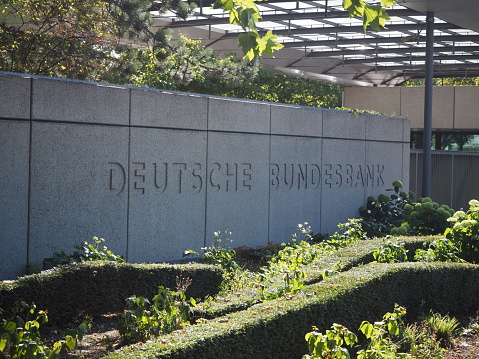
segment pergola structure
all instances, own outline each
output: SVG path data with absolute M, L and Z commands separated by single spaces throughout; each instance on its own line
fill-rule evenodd
M 426 12 L 434 12 L 434 38 L 433 53 L 434 77 L 460 77 L 479 76 L 479 0 L 401 0 L 387 12 L 391 19 L 383 30 L 378 32 L 369 28 L 364 32 L 361 19 L 351 18 L 342 6 L 342 0 L 267 0 L 256 2 L 263 16 L 258 28 L 265 32 L 271 29 L 285 47 L 275 53 L 275 58 L 265 57 L 261 60 L 264 65 L 288 74 L 358 86 L 394 86 L 412 78 L 424 78 L 426 74 Z M 238 52 L 238 35 L 242 30 L 239 26 L 229 25 L 228 14 L 211 8 L 212 0 L 194 0 L 198 5 L 195 14 L 183 22 L 170 16 L 155 18 L 155 25 L 174 29 L 190 38 L 202 40 L 205 45 L 219 51 Z

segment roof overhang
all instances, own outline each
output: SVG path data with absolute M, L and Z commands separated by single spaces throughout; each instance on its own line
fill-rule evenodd
M 262 20 L 258 26 L 261 31 L 272 30 L 285 47 L 275 53 L 275 57 L 264 56 L 261 60 L 264 65 L 285 73 L 355 86 L 394 86 L 412 78 L 423 78 L 425 74 L 425 36 L 426 12 L 434 12 L 436 18 L 434 36 L 434 77 L 456 77 L 479 76 L 479 0 L 398 0 L 398 4 L 388 11 L 391 18 L 382 32 L 369 31 L 364 32 L 361 19 L 351 19 L 342 6 L 342 0 L 329 0 L 307 1 L 268 0 L 257 3 L 262 15 Z M 155 26 L 170 27 L 191 38 L 202 40 L 204 44 L 218 51 L 239 53 L 237 38 L 242 28 L 229 24 L 228 17 L 224 12 L 211 9 L 211 0 L 195 0 L 199 6 L 194 15 L 185 21 L 179 21 L 171 15 L 155 19 Z

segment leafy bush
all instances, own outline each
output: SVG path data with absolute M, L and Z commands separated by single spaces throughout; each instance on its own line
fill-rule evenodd
M 331 330 L 326 330 L 326 334 L 319 333 L 317 328 L 313 326 L 313 331 L 306 334 L 305 338 L 308 344 L 309 354 L 302 357 L 304 359 L 331 358 L 350 358 L 348 349 L 344 348 L 343 343 L 351 347 L 357 343 L 357 336 L 344 326 L 336 323 L 331 326 Z
M 71 351 L 77 347 L 78 342 L 88 330 L 87 324 L 83 323 L 76 329 L 71 329 L 63 335 L 61 339 L 54 342 L 50 345 L 45 344 L 41 337 L 40 332 L 41 326 L 48 321 L 48 317 L 45 311 L 37 311 L 35 305 L 29 306 L 24 302 L 17 302 L 16 307 L 13 312 L 13 316 L 7 319 L 1 317 L 2 313 L 0 310 L 0 353 L 5 352 L 12 358 L 37 359 L 54 359 L 58 357 L 61 352 L 67 350 Z
M 454 243 L 459 250 L 459 257 L 471 263 L 479 263 L 479 201 L 474 199 L 469 202 L 470 207 L 467 212 L 459 211 L 454 214 L 449 220 L 453 225 L 453 228 L 448 228 L 445 232 L 446 237 Z
M 227 230 L 221 231 L 214 232 L 214 239 L 212 245 L 209 247 L 205 247 L 201 248 L 202 252 L 202 262 L 206 264 L 210 264 L 218 266 L 230 275 L 240 268 L 239 267 L 235 260 L 236 254 L 235 250 L 230 247 L 232 242 L 230 238 L 232 233 Z M 199 253 L 190 249 L 183 252 L 183 257 L 188 256 L 193 254 L 200 255 Z
M 305 240 L 298 240 L 297 235 L 294 234 L 291 242 L 282 244 L 283 248 L 274 256 L 270 260 L 267 265 L 261 268 L 259 276 L 260 280 L 259 290 L 262 299 L 272 299 L 282 295 L 292 295 L 305 288 L 307 273 L 307 267 L 327 254 L 334 252 L 364 238 L 360 220 L 355 219 L 351 219 L 346 223 L 342 223 L 338 224 L 338 231 L 331 236 L 325 236 L 322 241 L 316 241 L 308 223 L 298 224 L 298 231 L 304 235 Z M 340 262 L 335 265 L 320 272 L 322 277 L 325 278 L 339 271 L 343 268 Z M 283 279 L 280 281 L 275 281 L 279 277 Z
M 305 223 L 301 229 L 306 236 L 307 240 L 316 243 L 324 243 L 336 248 L 341 248 L 357 241 L 366 239 L 366 231 L 364 227 L 364 220 L 361 218 L 353 218 L 344 223 L 340 223 L 337 225 L 338 229 L 333 235 L 323 234 L 320 233 L 314 234 L 307 225 L 309 223 Z
M 189 318 L 196 303 L 192 297 L 188 302 L 184 291 L 173 291 L 159 285 L 157 295 L 153 297 L 151 303 L 147 298 L 134 296 L 127 298 L 127 310 L 120 316 L 120 320 L 118 326 L 119 331 L 125 343 L 131 343 L 148 340 L 150 337 L 168 333 L 180 329 L 189 324 Z
M 367 341 L 367 346 L 357 352 L 357 359 L 388 358 L 412 358 L 411 355 L 404 353 L 397 353 L 400 347 L 398 343 L 404 335 L 405 330 L 405 326 L 402 319 L 406 313 L 406 308 L 396 305 L 395 306 L 394 312 L 385 314 L 382 321 L 372 324 L 366 320 L 362 322 L 359 329 L 363 334 Z M 306 334 L 305 338 L 308 343 L 309 355 L 304 355 L 302 359 L 324 359 L 329 358 L 346 359 L 350 358 L 349 350 L 343 347 L 343 344 L 353 347 L 358 341 L 358 337 L 344 326 L 334 323 L 331 330 L 327 330 L 325 335 L 316 331 L 311 332 Z
M 393 181 L 393 187 L 394 195 L 388 196 L 383 194 L 379 195 L 377 199 L 369 196 L 367 205 L 360 208 L 360 217 L 363 219 L 362 224 L 364 229 L 369 237 L 379 237 L 387 235 L 431 235 L 443 233 L 450 226 L 447 219 L 455 212 L 446 205 L 441 206 L 427 197 L 418 199 L 418 202 L 414 202 L 413 197 L 416 195 L 412 192 L 406 193 L 400 191 L 403 185 L 400 181 Z
M 89 243 L 86 241 L 81 244 L 73 247 L 77 250 L 70 254 L 67 254 L 63 251 L 59 252 L 55 252 L 51 258 L 45 258 L 43 261 L 43 269 L 50 269 L 57 266 L 77 262 L 100 261 L 100 260 L 111 261 L 122 263 L 126 261 L 120 256 L 115 254 L 104 245 L 102 249 L 99 245 L 106 241 L 102 238 L 94 236 L 92 239 L 93 243 Z
M 362 224 L 364 229 L 369 237 L 381 237 L 391 233 L 392 228 L 401 226 L 405 218 L 405 211 L 406 205 L 413 203 L 412 196 L 414 195 L 411 191 L 409 194 L 400 191 L 403 185 L 400 181 L 393 181 L 393 188 L 394 194 L 390 196 L 383 194 L 379 195 L 377 199 L 371 196 L 367 199 L 367 206 L 359 208 L 360 216 L 363 219 Z
M 384 314 L 382 321 L 371 323 L 363 320 L 359 328 L 366 341 L 357 352 L 357 359 L 380 359 L 384 358 L 395 359 L 418 358 L 442 358 L 445 350 L 441 348 L 441 344 L 449 343 L 459 323 L 455 318 L 432 313 L 423 321 L 417 325 L 406 325 L 403 320 L 407 309 L 396 304 L 393 312 Z M 342 325 L 334 323 L 331 330 L 326 330 L 326 334 L 318 333 L 315 326 L 312 332 L 307 333 L 305 337 L 308 344 L 309 355 L 304 355 L 302 359 L 347 359 L 351 357 L 349 350 L 344 345 L 351 347 L 358 343 L 358 336 Z
M 407 253 L 408 251 L 405 247 L 405 243 L 398 240 L 394 241 L 388 240 L 385 246 L 375 249 L 373 249 L 373 256 L 376 261 L 380 263 L 393 263 L 406 262 L 408 259 Z
M 429 249 L 422 249 L 420 248 L 416 250 L 414 258 L 416 261 L 425 262 L 434 262 L 438 261 L 445 262 L 467 262 L 459 257 L 460 250 L 456 243 L 448 239 L 438 239 L 428 243 L 424 243 Z
M 260 266 L 264 265 L 276 255 L 278 254 L 278 252 L 284 248 L 284 244 L 270 242 L 265 246 L 253 247 L 243 246 L 237 247 L 234 249 L 236 253 L 235 261 L 241 266 L 246 266 L 250 271 L 252 267 L 254 269 Z
M 418 235 L 429 235 L 442 233 L 449 227 L 448 218 L 453 215 L 454 211 L 446 205 L 439 206 L 436 202 L 433 202 L 430 198 L 426 197 L 427 198 L 420 198 L 417 203 L 414 204 L 413 208 L 406 206 L 406 222 L 407 220 L 406 228 L 410 230 L 405 233 L 411 234 L 412 233 Z
M 417 249 L 415 257 L 416 260 L 429 262 L 436 261 L 441 261 L 462 262 L 479 263 L 479 201 L 475 200 L 469 201 L 470 209 L 466 212 L 462 211 L 458 211 L 451 217 L 447 221 L 454 225 L 444 231 L 446 239 L 439 239 L 432 242 L 427 250 L 421 249 Z

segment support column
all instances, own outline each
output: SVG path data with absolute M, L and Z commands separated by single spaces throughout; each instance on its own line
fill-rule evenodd
M 424 118 L 423 147 L 423 170 L 422 193 L 422 197 L 426 197 L 430 196 L 431 174 L 431 151 L 432 129 L 432 102 L 433 80 L 433 68 L 434 36 L 434 12 L 427 12 L 426 23 L 426 70 L 425 85 Z

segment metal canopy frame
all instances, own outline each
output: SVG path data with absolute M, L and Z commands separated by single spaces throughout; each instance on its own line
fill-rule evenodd
M 342 0 L 295 1 L 285 0 L 266 0 L 257 3 L 263 19 L 259 24 L 260 33 L 272 30 L 285 47 L 275 53 L 275 59 L 265 55 L 261 60 L 264 65 L 286 73 L 328 80 L 334 79 L 338 82 L 354 85 L 373 86 L 394 86 L 412 78 L 424 78 L 426 74 L 426 14 L 398 4 L 388 11 L 391 20 L 387 22 L 385 29 L 379 32 L 369 30 L 364 33 L 361 19 L 349 18 L 349 14 L 342 8 Z M 440 19 L 436 17 L 434 21 L 433 66 L 433 77 L 460 77 L 479 76 L 479 32 Z M 218 51 L 239 53 L 237 41 L 241 28 L 229 24 L 228 14 L 211 8 L 212 0 L 192 0 L 199 5 L 193 16 L 181 22 L 171 14 L 155 17 L 155 26 L 173 28 L 176 36 L 181 32 L 190 38 L 202 40 L 204 44 Z M 426 3 L 431 0 L 418 0 Z M 478 0 L 460 0 L 464 2 Z M 409 0 L 401 0 L 407 4 Z

